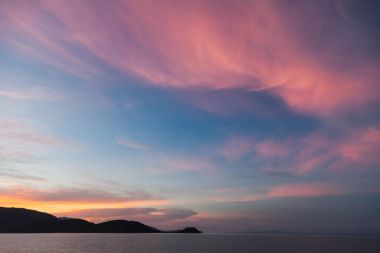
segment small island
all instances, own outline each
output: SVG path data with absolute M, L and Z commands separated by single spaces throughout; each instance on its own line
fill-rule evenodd
M 183 229 L 170 231 L 164 231 L 144 224 L 137 221 L 119 220 L 112 220 L 96 224 L 82 219 L 78 219 L 63 217 L 59 218 L 47 213 L 21 208 L 12 208 L 0 207 L 0 233 L 203 233 L 195 227 L 187 227 Z

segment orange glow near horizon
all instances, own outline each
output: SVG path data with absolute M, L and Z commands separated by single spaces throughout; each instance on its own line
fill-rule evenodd
M 1 196 L 1 207 L 14 207 L 30 209 L 51 213 L 66 212 L 84 209 L 90 209 L 113 208 L 126 208 L 139 207 L 156 206 L 160 206 L 167 205 L 169 202 L 165 200 L 149 200 L 135 201 L 123 202 L 109 203 L 93 202 L 81 203 L 75 202 L 53 201 L 41 201 L 25 200 L 21 200 L 16 198 L 10 197 L 8 199 Z
M 30 209 L 51 213 L 67 212 L 84 209 L 92 209 L 115 208 L 129 208 L 142 207 L 161 206 L 168 205 L 170 201 L 164 200 L 145 200 L 123 201 L 111 201 L 102 200 L 98 201 L 94 200 L 72 201 L 44 201 L 33 199 L 23 198 L 19 196 L 15 196 L 10 194 L 0 194 L 1 204 L 2 207 L 14 207 Z

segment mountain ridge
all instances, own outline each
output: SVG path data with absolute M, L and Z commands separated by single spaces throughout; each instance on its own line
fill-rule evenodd
M 121 220 L 112 220 L 99 223 L 93 223 L 82 219 L 63 217 L 59 218 L 53 215 L 47 213 L 29 209 L 10 207 L 0 207 L 0 233 L 203 233 L 194 227 L 188 227 L 179 230 L 165 231 L 147 225 L 137 221 Z

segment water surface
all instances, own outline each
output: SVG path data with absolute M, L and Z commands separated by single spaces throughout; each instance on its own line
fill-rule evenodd
M 336 236 L 308 236 L 286 235 L 250 235 L 246 234 L 242 235 L 212 234 L 0 234 L 0 253 L 7 253 L 123 253 L 196 253 L 200 252 L 211 253 L 279 253 L 283 252 L 300 253 L 337 253 L 341 252 L 348 253 L 354 252 L 367 253 L 380 253 L 380 237 Z

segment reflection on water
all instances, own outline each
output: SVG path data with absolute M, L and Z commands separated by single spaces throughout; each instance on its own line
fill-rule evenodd
M 199 252 L 214 253 L 236 252 L 237 253 L 253 252 L 258 253 L 266 252 L 271 253 L 285 252 L 300 253 L 308 252 L 325 253 L 331 252 L 336 253 L 343 252 L 347 253 L 356 252 L 376 253 L 380 252 L 380 237 L 307 236 L 283 235 L 270 235 L 266 236 L 252 235 L 200 234 L 0 234 L 0 253 L 60 253 L 64 252 L 77 253 L 170 253 L 174 252 L 183 253 L 195 253 Z

